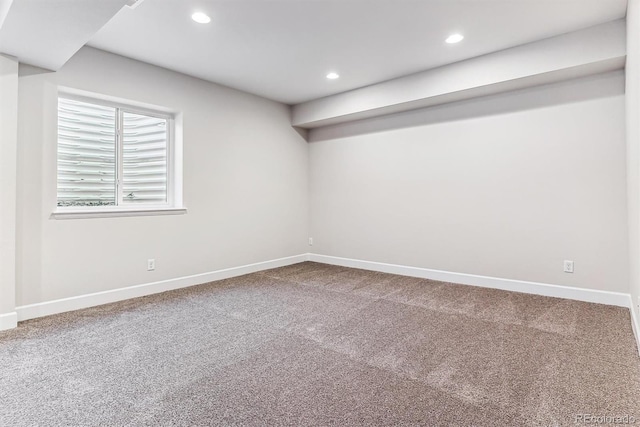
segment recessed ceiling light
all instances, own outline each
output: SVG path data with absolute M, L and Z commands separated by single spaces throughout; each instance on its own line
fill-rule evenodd
M 446 40 L 445 39 L 446 43 L 452 44 L 457 43 L 463 40 L 464 38 L 465 37 L 460 34 L 451 34 Z
M 326 78 L 332 80 L 340 78 L 338 74 L 334 72 L 330 72 L 330 73 L 326 75 Z
M 203 24 L 209 23 L 212 19 L 207 15 L 201 12 L 197 12 L 191 15 L 191 17 L 195 22 Z

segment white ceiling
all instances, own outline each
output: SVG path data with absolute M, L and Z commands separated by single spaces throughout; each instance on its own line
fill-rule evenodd
M 117 12 L 127 0 L 0 0 L 5 21 L 0 30 L 0 52 L 18 57 L 20 61 L 56 70 L 87 41 L 92 46 L 291 104 L 326 96 L 480 55 L 624 17 L 627 0 L 145 0 L 134 9 L 125 6 Z M 194 11 L 204 11 L 212 17 L 211 24 L 197 24 L 189 18 Z M 452 32 L 462 32 L 466 38 L 458 45 L 446 45 L 443 40 Z M 337 71 L 342 77 L 331 82 L 324 77 L 330 71 Z
M 0 0 L 0 53 L 17 57 L 19 61 L 44 68 L 57 70 L 87 42 L 103 26 L 125 5 L 128 0 Z
M 136 9 L 124 8 L 89 42 L 92 46 L 226 85 L 286 103 L 293 104 L 345 91 L 487 53 L 624 17 L 627 0 L 144 0 Z M 210 24 L 196 24 L 189 16 L 195 11 L 204 11 L 213 18 Z M 446 45 L 444 40 L 451 32 L 462 32 L 466 37 L 459 45 Z M 332 82 L 324 77 L 330 71 L 337 71 L 341 78 Z

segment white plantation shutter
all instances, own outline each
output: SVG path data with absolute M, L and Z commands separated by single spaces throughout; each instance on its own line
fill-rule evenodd
M 58 105 L 58 206 L 87 206 L 116 205 L 116 109 L 67 99 L 60 98 Z
M 58 113 L 58 207 L 82 206 L 153 205 L 166 205 L 168 201 L 168 158 L 171 122 L 168 117 L 157 116 L 131 110 L 90 103 L 73 99 L 59 98 Z
M 135 203 L 148 203 L 161 204 L 167 202 L 167 165 L 168 121 L 164 118 L 158 118 L 124 111 L 122 116 L 123 136 L 122 187 L 124 204 Z

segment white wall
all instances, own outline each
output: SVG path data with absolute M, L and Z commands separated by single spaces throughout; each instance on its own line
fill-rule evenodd
M 15 327 L 17 320 L 15 310 L 16 243 L 16 169 L 18 102 L 18 63 L 15 59 L 0 55 L 0 330 Z
M 57 74 L 23 66 L 19 80 L 17 242 L 17 306 L 213 271 L 308 252 L 307 236 L 314 236 L 314 253 L 474 274 L 628 293 L 629 266 L 625 160 L 624 74 L 617 72 L 374 119 L 312 130 L 309 144 L 291 127 L 289 107 L 264 99 L 94 49 L 84 48 Z M 61 220 L 49 219 L 56 202 L 56 92 L 59 85 L 171 108 L 184 113 L 184 198 L 189 214 L 170 216 Z M 561 272 L 563 259 L 574 259 L 577 271 L 572 275 Z M 146 272 L 146 258 L 156 258 L 156 272 Z
M 628 268 L 625 151 L 624 78 L 622 71 L 562 83 L 427 109 L 422 111 L 310 131 L 310 153 L 311 235 L 314 239 L 313 252 L 326 255 L 496 277 L 628 293 Z M 575 274 L 563 273 L 564 259 L 575 261 Z
M 627 142 L 627 174 L 628 196 L 629 240 L 630 274 L 630 289 L 633 309 L 636 315 L 636 323 L 640 317 L 640 0 L 629 0 L 627 14 L 627 40 L 628 48 L 626 68 L 626 120 Z M 640 348 L 640 324 L 636 324 L 636 333 Z
M 290 126 L 290 112 L 287 106 L 163 69 L 90 48 L 84 48 L 56 74 L 23 67 L 19 81 L 18 221 L 17 306 L 196 274 L 299 254 L 306 252 L 308 207 L 307 188 L 308 147 L 306 141 Z M 183 113 L 184 134 L 184 202 L 189 211 L 186 215 L 92 219 L 59 220 L 49 219 L 56 204 L 56 96 L 58 85 L 170 108 Z M 156 258 L 156 271 L 146 272 L 147 258 Z

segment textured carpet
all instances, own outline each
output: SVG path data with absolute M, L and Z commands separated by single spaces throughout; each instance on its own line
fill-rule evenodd
M 17 329 L 0 333 L 0 426 L 115 425 L 452 425 L 456 426 L 575 425 L 576 415 L 635 417 L 640 424 L 640 367 L 627 309 L 397 276 L 307 262 L 190 288 L 21 323 Z

